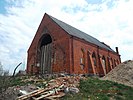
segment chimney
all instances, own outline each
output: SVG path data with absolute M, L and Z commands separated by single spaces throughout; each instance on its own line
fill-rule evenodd
M 116 47 L 116 53 L 119 54 L 118 47 Z

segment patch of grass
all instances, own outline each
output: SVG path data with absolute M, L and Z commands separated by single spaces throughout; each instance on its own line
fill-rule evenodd
M 132 100 L 133 96 L 133 88 L 131 87 L 126 86 L 124 85 L 109 81 L 101 80 L 100 80 L 97 78 L 89 78 L 86 80 L 81 80 L 80 83 L 79 87 L 80 91 L 80 93 L 76 94 L 67 94 L 64 98 L 63 96 L 62 100 L 89 100 L 87 99 L 94 100 L 108 100 L 112 99 L 119 100 Z
M 30 77 L 15 77 L 11 79 L 11 82 L 10 83 L 11 83 L 11 86 L 17 86 L 18 85 L 18 86 L 23 86 L 28 84 L 33 84 L 36 85 L 37 87 L 44 88 L 46 87 L 47 81 L 45 83 L 44 80 L 42 81 L 42 80 L 35 81 L 35 80 L 27 80 L 27 79 L 29 79 Z M 26 80 L 26 81 L 25 81 Z
M 29 84 L 34 84 L 34 80 L 24 81 L 22 80 L 29 79 L 29 77 L 22 77 L 18 76 L 16 77 L 10 77 L 10 86 L 18 86 L 16 85 L 21 86 L 23 86 Z
M 10 82 L 11 86 L 18 86 L 16 85 L 22 86 L 30 83 L 28 82 L 23 82 L 21 78 L 19 77 L 13 77 L 15 78 L 11 78 L 11 84 Z
M 61 100 L 88 100 L 86 96 L 85 97 L 83 93 L 72 94 L 68 93 L 67 95 L 61 98 Z

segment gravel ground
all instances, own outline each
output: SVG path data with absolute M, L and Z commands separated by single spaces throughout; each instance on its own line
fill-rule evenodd
M 122 63 L 117 66 L 105 76 L 102 78 L 100 79 L 104 80 L 108 80 L 123 84 L 129 86 L 133 87 L 133 59 L 132 61 L 130 60 L 128 61 L 126 61 Z

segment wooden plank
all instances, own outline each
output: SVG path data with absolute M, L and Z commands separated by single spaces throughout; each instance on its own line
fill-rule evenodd
M 96 73 L 94 63 L 92 58 L 92 54 L 89 54 L 90 62 L 91 68 L 92 66 L 93 74 L 96 75 Z
M 47 92 L 44 92 L 43 95 L 42 95 L 39 97 L 35 99 L 38 100 L 45 98 L 49 96 L 54 95 L 60 91 L 61 91 L 61 88 L 65 85 L 63 84 L 57 88 L 51 90 Z M 45 94 L 45 95 L 44 96 L 44 94 Z M 56 95 L 56 97 L 57 97 L 57 96 Z
M 40 99 L 51 95 L 56 93 L 57 90 L 58 91 L 62 90 L 61 89 L 64 85 L 63 83 L 60 87 L 59 85 L 57 89 L 56 86 L 48 88 L 43 89 L 39 89 L 29 93 L 25 95 L 23 95 L 17 98 L 16 100 L 24 100 L 31 97 L 35 96 L 44 92 L 44 94 L 46 90 L 46 94 L 41 96 L 38 98 L 34 98 L 35 100 L 39 100 Z M 52 89 L 54 90 L 51 90 Z M 49 91 L 50 90 L 52 91 Z M 55 90 L 56 90 L 56 91 L 55 91 Z
M 53 95 L 48 97 L 44 97 L 47 99 L 52 100 L 58 100 L 55 98 L 59 98 L 65 96 L 65 93 L 61 92 L 57 95 Z
M 52 93 L 47 93 L 49 94 L 42 95 L 35 100 L 39 100 L 48 96 L 52 95 Z
M 44 62 L 44 54 L 45 56 L 44 50 L 44 46 L 42 46 L 41 49 L 41 74 L 43 74 L 43 70 Z
M 39 94 L 48 90 L 53 89 L 51 88 L 47 88 L 45 89 L 39 89 L 29 93 L 25 95 L 23 95 L 17 98 L 17 100 L 23 100 L 31 97 Z
M 33 100 L 37 100 L 37 98 L 33 97 L 32 98 Z
M 44 56 L 43 63 L 43 67 L 42 65 L 43 69 L 42 68 L 43 75 L 45 73 L 45 69 L 46 65 L 45 67 L 46 61 L 45 63 L 46 59 L 46 46 L 44 46 L 43 53 L 44 51 Z

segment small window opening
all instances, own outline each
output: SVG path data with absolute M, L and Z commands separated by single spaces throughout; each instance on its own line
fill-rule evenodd
M 81 56 L 80 61 L 81 69 L 84 69 L 85 63 L 85 54 L 84 49 L 81 48 L 82 55 Z

